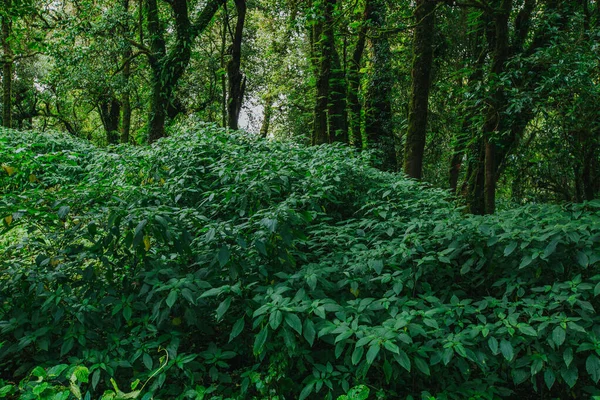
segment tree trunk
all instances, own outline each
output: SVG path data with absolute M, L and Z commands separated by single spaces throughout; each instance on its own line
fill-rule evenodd
M 316 52 L 316 62 L 318 66 L 316 88 L 316 100 L 314 110 L 314 122 L 312 144 L 317 145 L 329 142 L 328 121 L 327 115 L 332 61 L 332 56 L 334 43 L 333 30 L 333 13 L 337 0 L 325 0 L 322 20 L 315 24 L 313 36 L 315 42 Z
M 415 14 L 417 24 L 414 33 L 411 98 L 409 107 L 408 128 L 405 145 L 404 171 L 410 178 L 421 179 L 422 173 L 423 158 L 426 139 L 427 118 L 429 94 L 433 56 L 433 46 L 435 23 L 434 13 L 435 9 L 435 2 L 431 0 L 417 0 Z
M 366 40 L 366 36 L 368 29 L 368 22 L 371 16 L 371 0 L 365 0 L 365 8 L 363 14 L 363 19 L 358 32 L 358 36 L 347 73 L 348 89 L 347 97 L 349 113 L 349 134 L 351 143 L 360 150 L 363 146 L 361 123 L 361 119 L 362 107 L 359 98 L 361 76 L 360 72 L 362 59 L 365 47 Z
M 228 127 L 235 130 L 239 128 L 238 124 L 245 88 L 245 78 L 240 70 L 241 64 L 241 51 L 243 35 L 243 31 L 246 13 L 246 0 L 235 0 L 237 15 L 237 20 L 232 47 L 231 58 L 227 65 L 228 73 Z
M 112 144 L 118 143 L 119 139 L 119 131 L 118 133 L 121 106 L 118 100 L 114 97 L 110 97 L 100 102 L 99 106 L 101 119 L 104 128 L 106 133 L 107 143 Z
M 150 112 L 148 124 L 148 142 L 152 143 L 160 138 L 164 137 L 165 129 L 166 113 L 168 104 L 165 91 L 166 89 L 161 85 L 160 78 L 156 76 L 153 76 L 152 85 L 152 95 L 150 101 Z
M 124 64 L 123 69 L 123 81 L 125 89 L 122 96 L 122 116 L 121 139 L 121 143 L 129 143 L 130 138 L 131 116 L 132 115 L 131 108 L 130 93 L 129 84 L 131 73 L 131 63 L 130 59 L 132 55 L 131 45 L 127 44 L 122 56 Z M 122 0 L 122 5 L 126 13 L 129 11 L 129 0 Z M 128 24 L 124 28 L 126 35 L 129 29 Z
M 339 55 L 333 44 L 332 49 L 332 68 L 330 80 L 329 103 L 328 111 L 329 117 L 329 139 L 330 143 L 335 142 L 339 142 L 348 143 L 348 117 L 347 112 L 346 89 L 344 74 Z
M 227 78 L 225 73 L 226 67 L 226 54 L 228 18 L 229 18 L 227 7 L 223 7 L 223 19 L 222 23 L 223 25 L 221 33 L 220 64 L 221 71 L 220 75 L 221 93 L 221 121 L 222 127 L 227 127 L 228 116 L 227 107 Z
M 2 109 L 2 125 L 8 128 L 12 128 L 12 85 L 13 63 L 13 52 L 10 44 L 11 26 L 12 23 L 8 14 L 11 8 L 11 0 L 4 0 L 5 14 L 2 16 L 1 31 L 3 54 L 3 71 L 2 86 L 3 90 Z
M 483 127 L 483 135 L 485 143 L 485 214 L 493 214 L 495 210 L 496 173 L 497 169 L 496 148 L 496 142 L 502 133 L 500 130 L 500 113 L 505 109 L 506 98 L 504 90 L 498 82 L 491 100 Z M 512 6 L 512 0 L 502 0 L 501 8 L 496 11 L 495 20 L 495 45 L 492 68 L 491 72 L 493 77 L 499 77 L 504 70 L 504 66 L 508 58 L 509 46 L 509 28 L 508 24 Z
M 273 99 L 271 95 L 266 95 L 264 101 L 264 115 L 260 130 L 260 135 L 262 138 L 266 138 L 268 134 L 272 115 Z
M 151 45 L 148 57 L 152 72 L 152 79 L 151 88 L 152 92 L 148 122 L 148 141 L 151 143 L 164 136 L 167 111 L 178 83 L 189 63 L 191 56 L 191 47 L 196 37 L 206 29 L 220 6 L 226 1 L 224 0 L 209 0 L 193 25 L 189 18 L 187 0 L 172 0 L 168 2 L 173 13 L 175 32 L 175 42 L 167 53 L 163 27 L 160 24 L 157 0 L 147 0 L 146 12 L 149 37 Z
M 384 170 L 393 171 L 397 170 L 396 151 L 396 145 L 394 136 L 392 118 L 391 95 L 394 78 L 391 68 L 391 61 L 392 57 L 388 38 L 386 33 L 382 32 L 386 24 L 386 6 L 384 0 L 372 0 L 372 10 L 371 19 L 374 32 L 369 40 L 373 69 L 370 74 L 365 101 L 365 127 L 367 138 L 367 147 L 378 153 L 379 163 L 378 167 Z
M 482 140 L 478 139 L 471 147 L 469 153 L 471 157 L 468 161 L 466 175 L 466 179 L 463 186 L 463 190 L 468 208 L 469 212 L 473 214 L 480 215 L 485 214 L 485 202 L 484 195 L 485 173 L 484 169 L 485 157 L 485 147 Z

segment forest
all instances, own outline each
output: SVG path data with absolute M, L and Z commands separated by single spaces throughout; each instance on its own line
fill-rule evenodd
M 0 398 L 59 400 L 193 399 L 198 400 L 295 400 L 600 399 L 600 261 L 600 0 L 0 0 Z

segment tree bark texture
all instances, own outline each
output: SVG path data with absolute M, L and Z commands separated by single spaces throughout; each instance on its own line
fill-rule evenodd
M 3 53 L 3 70 L 2 85 L 3 91 L 2 106 L 2 125 L 8 128 L 12 128 L 12 85 L 13 63 L 13 51 L 10 43 L 10 39 L 12 24 L 9 14 L 11 9 L 11 0 L 4 0 L 4 12 L 1 17 L 2 20 L 1 25 L 1 34 Z
M 334 41 L 333 22 L 333 13 L 337 0 L 326 0 L 323 9 L 323 14 L 316 25 L 315 23 L 313 33 L 315 62 L 317 66 L 316 93 L 316 100 L 314 110 L 314 115 L 313 134 L 312 141 L 313 145 L 325 144 L 329 142 L 328 122 L 328 105 Z
M 366 42 L 366 37 L 369 26 L 369 21 L 371 17 L 371 0 L 365 0 L 365 7 L 357 39 L 348 68 L 347 77 L 348 87 L 347 98 L 349 114 L 349 131 L 350 141 L 353 146 L 359 149 L 363 148 L 362 127 L 362 106 L 359 97 L 361 82 L 361 75 L 360 71 Z
M 153 142 L 165 135 L 164 130 L 168 107 L 173 97 L 178 82 L 188 65 L 191 57 L 191 49 L 194 39 L 205 30 L 222 4 L 226 0 L 209 0 L 194 23 L 190 22 L 187 0 L 173 0 L 168 2 L 173 13 L 175 30 L 175 44 L 167 51 L 163 28 L 159 20 L 157 0 L 147 0 L 146 7 L 148 34 L 151 46 L 148 57 L 152 72 L 151 87 L 152 91 L 148 125 L 148 141 Z
M 435 0 L 417 0 L 415 14 L 417 24 L 414 31 L 412 77 L 412 82 L 408 121 L 408 129 L 405 142 L 404 171 L 410 178 L 421 179 L 422 175 L 423 158 L 426 139 L 427 120 L 431 71 L 433 60 L 433 47 L 435 24 Z
M 231 54 L 231 58 L 228 63 L 227 67 L 228 75 L 228 102 L 227 106 L 228 116 L 228 127 L 235 130 L 239 129 L 239 119 L 246 83 L 245 78 L 241 72 L 241 53 L 242 47 L 243 31 L 246 13 L 246 0 L 235 0 L 237 15 L 237 19 L 232 46 Z
M 370 73 L 365 100 L 365 128 L 367 139 L 367 146 L 378 153 L 379 161 L 379 167 L 384 170 L 393 171 L 397 170 L 396 151 L 396 144 L 393 129 L 392 118 L 391 95 L 394 78 L 391 68 L 392 55 L 388 38 L 386 33 L 381 31 L 386 27 L 386 5 L 384 0 L 372 0 L 372 10 L 371 19 L 374 32 L 369 39 L 369 44 L 371 56 L 371 61 L 374 67 Z

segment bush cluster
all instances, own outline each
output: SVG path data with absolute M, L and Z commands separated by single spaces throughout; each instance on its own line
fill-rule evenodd
M 62 134 L 0 130 L 0 233 L 0 395 L 10 398 L 271 399 L 333 399 L 346 394 L 346 398 L 408 399 L 582 398 L 600 395 L 600 319 L 594 310 L 600 306 L 600 201 L 576 205 L 529 205 L 484 217 L 467 215 L 446 193 L 371 167 L 368 156 L 340 145 L 312 147 L 258 139 L 244 133 L 229 133 L 208 125 L 191 125 L 149 147 L 120 146 L 103 149 Z

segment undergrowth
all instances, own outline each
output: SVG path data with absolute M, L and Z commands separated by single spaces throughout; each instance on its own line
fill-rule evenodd
M 0 218 L 0 397 L 19 398 L 268 399 L 308 399 L 358 398 L 415 399 L 579 398 L 600 395 L 600 320 L 595 311 L 600 291 L 600 201 L 578 205 L 531 205 L 484 217 L 467 215 L 444 191 L 424 187 L 397 174 L 383 173 L 371 167 L 366 157 L 344 146 L 309 147 L 258 139 L 242 133 L 231 133 L 206 125 L 192 125 L 150 147 L 114 147 L 103 149 L 59 133 L 0 131 Z

